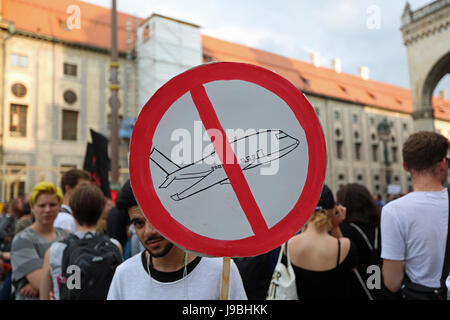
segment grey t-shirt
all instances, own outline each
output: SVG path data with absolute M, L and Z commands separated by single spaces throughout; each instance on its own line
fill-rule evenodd
M 55 240 L 51 241 L 38 234 L 31 226 L 16 234 L 12 242 L 11 253 L 12 283 L 16 300 L 37 300 L 40 298 L 31 298 L 25 297 L 20 294 L 20 291 L 28 282 L 25 277 L 28 274 L 38 269 L 42 268 L 44 257 L 47 250 L 53 242 L 61 240 L 68 236 L 69 232 L 63 229 L 55 228 L 57 236 Z

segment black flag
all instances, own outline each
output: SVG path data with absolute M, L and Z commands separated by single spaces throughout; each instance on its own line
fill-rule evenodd
M 108 139 L 101 134 L 91 129 L 90 130 L 92 139 L 92 143 L 88 143 L 84 162 L 83 169 L 91 173 L 92 180 L 101 188 L 105 196 L 111 198 L 110 185 L 109 186 L 108 172 L 110 169 L 110 160 L 108 156 Z

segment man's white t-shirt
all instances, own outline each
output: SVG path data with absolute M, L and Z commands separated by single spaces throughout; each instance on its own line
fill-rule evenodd
M 431 287 L 439 287 L 445 253 L 448 225 L 449 205 L 447 188 L 441 191 L 433 192 L 412 192 L 385 205 L 382 209 L 381 224 L 382 248 L 381 257 L 388 260 L 405 261 L 405 272 L 412 282 Z
M 144 268 L 142 261 L 142 254 L 137 254 L 127 260 L 117 267 L 109 289 L 107 300 L 183 300 L 187 299 L 192 300 L 219 300 L 220 296 L 222 273 L 222 258 L 207 258 L 203 257 L 193 270 L 184 277 L 178 280 L 171 282 L 161 282 L 151 278 Z M 229 289 L 229 300 L 246 300 L 247 298 L 239 272 L 234 262 L 231 261 Z
M 62 211 L 58 213 L 58 214 L 54 222 L 54 227 L 62 228 L 63 229 L 67 230 L 72 233 L 76 233 L 76 225 L 75 220 L 71 213 L 72 213 L 71 208 L 63 204 L 61 207 Z

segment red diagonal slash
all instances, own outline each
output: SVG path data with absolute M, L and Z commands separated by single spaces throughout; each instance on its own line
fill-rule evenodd
M 203 124 L 209 134 L 215 150 L 218 155 L 224 169 L 241 206 L 248 220 L 255 235 L 262 233 L 267 232 L 268 228 L 254 197 L 246 180 L 234 153 L 229 143 L 225 132 L 220 123 L 216 113 L 208 97 L 204 87 L 201 85 L 190 90 L 193 101 L 198 111 Z M 223 138 L 222 144 L 212 135 L 209 129 L 214 129 L 219 130 Z M 233 158 L 232 164 L 227 162 L 226 159 L 230 159 L 232 154 Z

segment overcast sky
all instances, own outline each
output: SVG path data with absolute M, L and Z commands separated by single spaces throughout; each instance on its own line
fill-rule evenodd
M 309 61 L 310 52 L 315 51 L 320 53 L 323 66 L 331 66 L 331 60 L 336 57 L 341 58 L 344 72 L 357 75 L 359 66 L 366 65 L 370 70 L 370 78 L 376 80 L 409 88 L 409 79 L 406 48 L 403 44 L 400 28 L 402 14 L 407 0 L 319 0 L 313 1 L 299 0 L 122 0 L 117 0 L 118 10 L 144 18 L 156 13 L 196 24 L 201 26 L 201 32 L 218 38 L 235 42 L 305 61 Z M 446 88 L 448 97 L 450 93 L 450 77 L 448 74 L 439 84 L 435 91 Z M 430 0 L 408 0 L 413 10 L 433 2 Z M 112 0 L 83 0 L 107 7 L 111 6 Z

